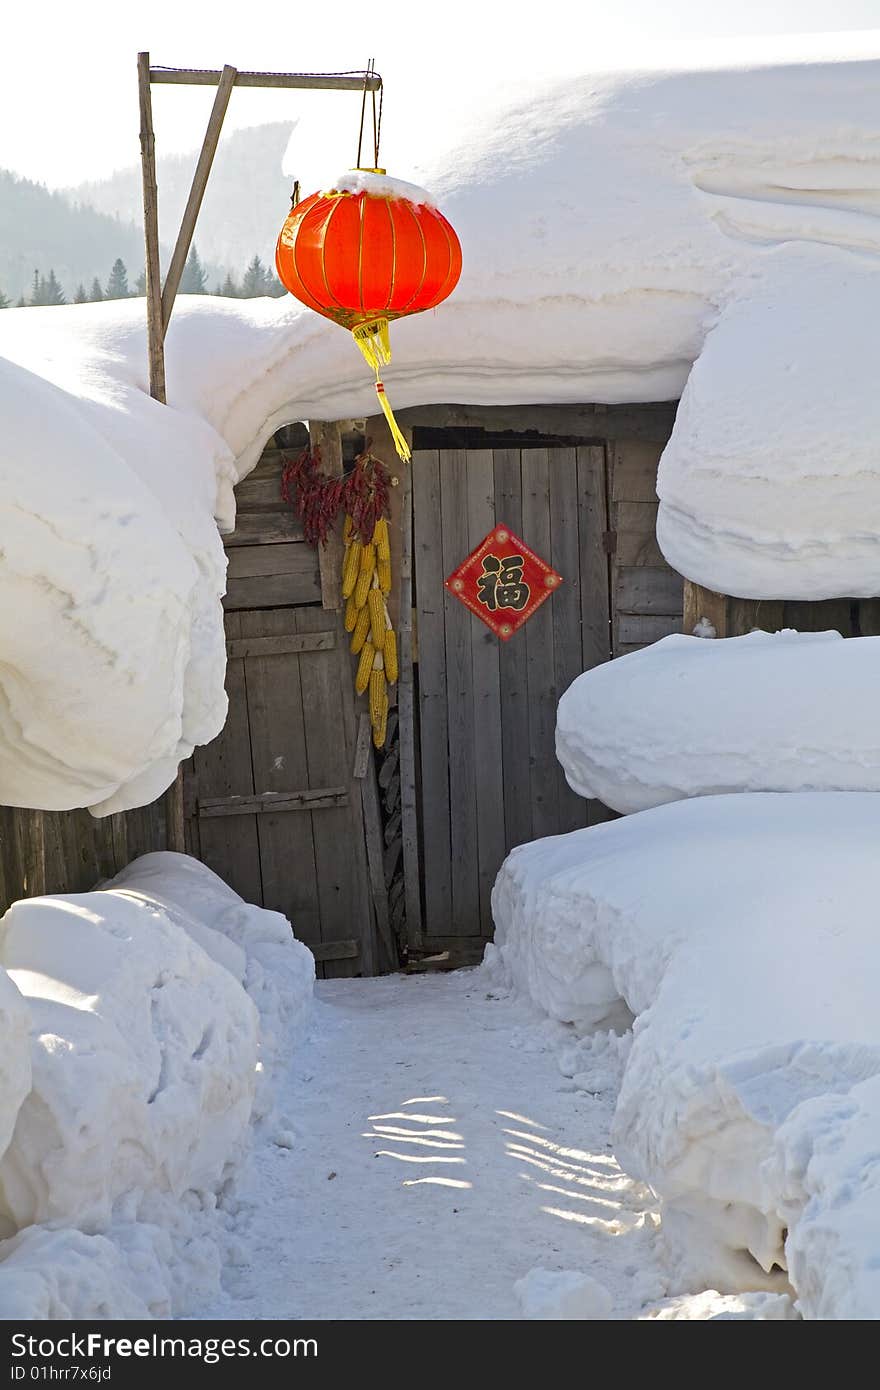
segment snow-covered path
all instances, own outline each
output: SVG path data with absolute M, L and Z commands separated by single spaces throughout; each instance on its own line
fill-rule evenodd
M 319 985 L 309 1041 L 298 1049 L 288 1077 L 278 1079 L 278 1115 L 257 1145 L 231 1201 L 233 1243 L 221 1299 L 199 1315 L 220 1318 L 506 1319 L 521 1316 L 513 1286 L 533 1266 L 589 1272 L 610 1291 L 616 1317 L 630 1318 L 666 1292 L 655 1254 L 655 1221 L 651 1195 L 619 1170 L 607 1142 L 620 1062 L 608 1042 L 578 1047 L 578 1088 L 561 1073 L 557 1058 L 559 1026 L 538 1023 L 523 1002 L 498 995 L 483 970 L 438 976 L 330 982 Z M 596 1095 L 580 1089 L 591 1055 L 595 1059 Z

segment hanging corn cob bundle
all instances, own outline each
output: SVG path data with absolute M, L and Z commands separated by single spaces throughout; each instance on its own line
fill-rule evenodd
M 357 460 L 346 489 L 346 503 L 349 507 L 344 526 L 345 555 L 342 574 L 342 595 L 346 600 L 345 627 L 351 634 L 351 651 L 359 657 L 355 681 L 356 693 L 369 693 L 369 711 L 375 747 L 382 748 L 385 742 L 389 702 L 387 686 L 396 682 L 398 674 L 396 639 L 385 599 L 391 589 L 391 560 L 387 515 L 389 478 L 383 465 L 366 451 Z
M 356 458 L 354 468 L 346 478 L 325 476 L 320 469 L 320 451 L 308 449 L 285 465 L 282 477 L 282 494 L 302 521 L 305 540 L 314 545 L 325 545 L 341 509 L 346 511 L 343 530 L 344 552 L 341 591 L 345 600 L 344 627 L 351 635 L 351 651 L 359 657 L 354 686 L 359 695 L 369 691 L 369 705 L 374 744 L 380 749 L 385 743 L 388 707 L 388 685 L 398 681 L 397 643 L 385 600 L 391 589 L 391 553 L 387 518 L 389 486 L 395 483 L 383 463 L 369 452 L 369 440 L 363 453 Z

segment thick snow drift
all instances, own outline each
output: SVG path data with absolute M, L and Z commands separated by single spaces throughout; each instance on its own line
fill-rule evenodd
M 760 267 L 737 283 L 735 302 L 728 303 L 691 373 L 659 471 L 658 541 L 669 562 L 684 575 L 715 591 L 753 598 L 821 599 L 832 596 L 869 596 L 880 593 L 880 540 L 874 520 L 880 512 L 880 399 L 875 384 L 876 334 L 880 273 L 876 257 L 823 247 L 786 246 L 768 255 Z
M 467 124 L 463 142 L 410 171 L 434 194 L 461 236 L 465 267 L 456 293 L 437 312 L 393 325 L 395 360 L 385 377 L 394 404 L 673 400 L 679 395 L 710 327 L 723 318 L 686 406 L 662 479 L 661 539 L 673 565 L 695 578 L 736 593 L 876 593 L 875 541 L 863 519 L 875 513 L 875 406 L 863 390 L 880 293 L 870 256 L 880 248 L 878 61 L 871 59 L 673 73 L 614 74 L 526 86 L 511 103 Z M 148 398 L 143 300 L 4 312 L 0 318 L 0 646 L 0 803 L 60 809 L 87 804 L 101 814 L 150 801 L 170 782 L 179 759 L 217 733 L 224 719 L 223 554 L 214 522 L 234 524 L 232 484 L 252 467 L 272 430 L 291 419 L 360 417 L 376 410 L 371 378 L 348 334 L 289 300 L 240 302 L 195 295 L 178 301 L 168 337 L 168 409 Z
M 684 797 L 738 791 L 880 791 L 880 725 L 877 718 L 877 692 L 880 688 L 880 637 L 844 640 L 836 633 L 757 632 L 717 642 L 678 634 L 577 677 L 558 703 L 556 750 L 570 786 L 584 797 L 595 797 L 619 812 L 634 812 Z
M 0 924 L 0 984 L 11 996 L 0 1018 L 30 1023 L 30 1058 L 11 1032 L 1 1068 L 19 1057 L 17 1084 L 3 1082 L 0 1116 L 13 1135 L 0 1161 L 0 1235 L 16 1236 L 0 1245 L 0 1317 L 163 1317 L 216 1290 L 220 1264 L 217 1194 L 243 1154 L 252 1119 L 266 1113 L 281 1013 L 304 1022 L 314 979 L 314 961 L 280 916 L 246 904 L 208 869 L 184 856 L 156 853 L 132 864 L 104 890 L 74 896 L 31 899 L 14 904 Z
M 513 981 L 554 1017 L 588 1027 L 608 1017 L 621 998 L 638 1018 L 615 1121 L 618 1154 L 628 1171 L 648 1182 L 664 1199 L 664 1229 L 677 1246 L 687 1277 L 733 1290 L 778 1285 L 788 1264 L 803 1314 L 810 1317 L 879 1316 L 875 1234 L 877 1079 L 880 1075 L 880 1025 L 876 1005 L 880 871 L 880 796 L 868 793 L 745 794 L 674 803 L 602 826 L 522 846 L 509 855 L 495 886 L 496 950 Z

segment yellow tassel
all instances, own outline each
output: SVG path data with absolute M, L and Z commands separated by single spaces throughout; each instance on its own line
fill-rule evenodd
M 378 318 L 359 325 L 352 330 L 353 337 L 369 366 L 378 374 L 380 366 L 388 364 L 391 359 L 391 352 L 388 319 Z
M 384 384 L 377 377 L 376 386 L 376 391 L 379 402 L 388 424 L 397 453 L 403 462 L 410 462 L 411 454 L 409 447 L 395 418 L 385 390 Z

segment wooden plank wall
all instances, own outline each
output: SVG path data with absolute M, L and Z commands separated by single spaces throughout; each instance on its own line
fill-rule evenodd
M 666 562 L 656 542 L 656 519 L 659 504 L 656 491 L 657 469 L 663 445 L 654 441 L 622 439 L 607 444 L 611 528 L 614 537 L 611 580 L 613 597 L 613 649 L 615 657 L 636 650 L 682 628 L 683 580 Z
M 148 852 L 165 848 L 165 831 L 162 799 L 147 807 L 99 819 L 92 817 L 86 809 L 63 812 L 41 812 L 0 806 L 0 914 L 18 898 L 48 893 L 76 893 L 88 891 L 120 871 L 130 860 Z

